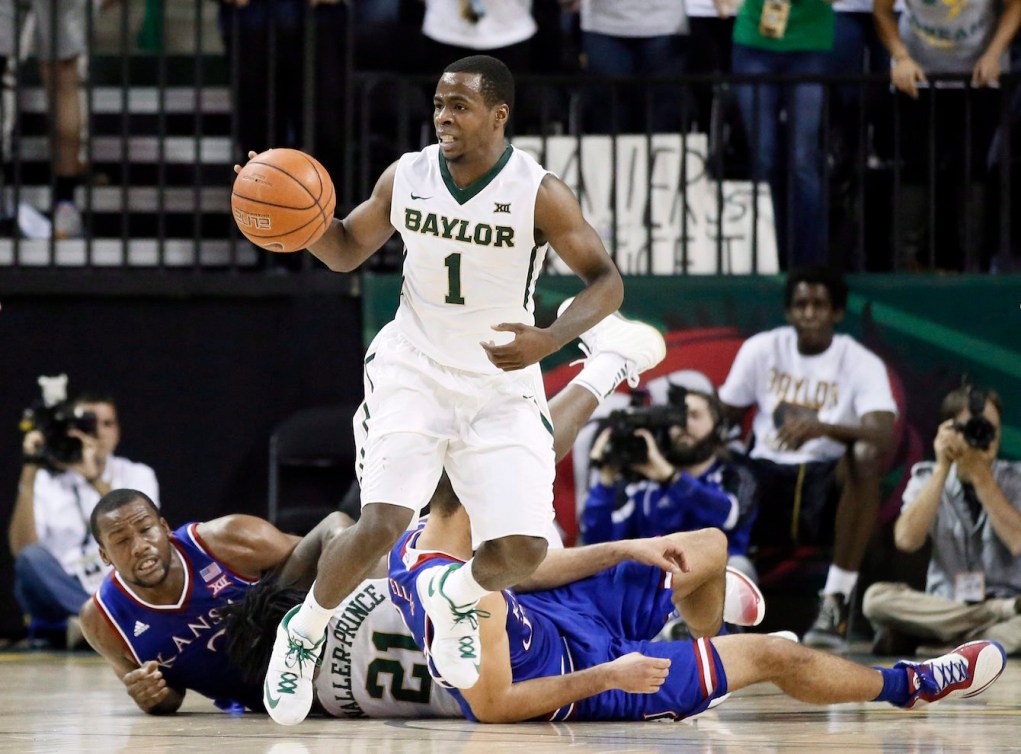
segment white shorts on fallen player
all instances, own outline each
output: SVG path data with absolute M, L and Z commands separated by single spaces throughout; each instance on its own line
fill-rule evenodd
M 365 400 L 354 418 L 362 503 L 385 502 L 421 511 L 432 495 L 444 467 L 472 522 L 473 545 L 510 535 L 547 536 L 553 520 L 552 489 L 554 472 L 553 429 L 538 365 L 518 371 L 487 375 L 441 366 L 415 347 L 390 323 L 379 332 L 367 351 L 364 370 Z

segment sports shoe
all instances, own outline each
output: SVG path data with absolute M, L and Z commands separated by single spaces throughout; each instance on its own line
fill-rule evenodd
M 943 700 L 955 698 L 969 698 L 980 694 L 999 678 L 1006 665 L 1006 654 L 1002 645 L 994 641 L 983 640 L 965 643 L 945 655 L 920 663 L 901 661 L 893 667 L 907 669 L 910 697 L 903 707 L 909 709 Z
M 317 642 L 313 643 L 304 637 L 289 630 L 289 622 L 302 606 L 297 605 L 285 614 L 278 628 L 264 684 L 263 701 L 267 712 L 274 721 L 283 725 L 295 725 L 303 721 L 310 711 L 313 699 L 313 677 L 315 669 L 319 664 L 325 640 L 325 635 Z
M 84 227 L 82 217 L 78 209 L 71 201 L 60 201 L 55 209 L 53 220 L 53 234 L 56 239 L 61 240 L 82 238 L 84 234 Z
M 488 617 L 487 613 L 476 609 L 478 602 L 457 605 L 444 593 L 443 586 L 449 576 L 463 565 L 452 564 L 445 566 L 435 566 L 424 571 L 417 577 L 416 588 L 418 595 L 432 626 L 432 637 L 429 646 L 429 654 L 438 673 L 446 682 L 459 689 L 470 689 L 478 681 L 481 652 L 478 617 Z
M 798 645 L 799 641 L 797 634 L 792 631 L 786 630 L 779 630 L 781 631 L 771 632 L 766 635 L 772 636 L 790 641 Z
M 580 335 L 582 351 L 589 357 L 602 352 L 615 353 L 625 358 L 628 362 L 627 380 L 630 387 L 637 387 L 639 380 L 638 375 L 657 365 L 666 356 L 666 345 L 662 334 L 654 327 L 643 322 L 626 318 L 618 312 L 614 312 Z M 570 305 L 575 298 L 571 297 L 565 300 L 558 309 L 558 318 Z
M 844 595 L 839 594 L 824 595 L 821 602 L 819 613 L 814 623 L 804 636 L 803 642 L 806 647 L 836 650 L 847 648 L 847 625 L 849 613 L 849 608 Z
M 736 569 L 728 566 L 726 570 L 726 587 L 723 612 L 723 618 L 725 622 L 740 626 L 756 626 L 763 620 L 765 613 L 765 601 L 763 595 L 753 581 Z

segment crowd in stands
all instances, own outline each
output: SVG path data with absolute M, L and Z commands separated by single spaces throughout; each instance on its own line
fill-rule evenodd
M 228 0 L 219 4 L 219 29 L 236 85 L 237 157 L 272 146 L 302 147 L 311 135 L 318 158 L 333 171 L 343 165 L 343 149 L 336 139 L 344 113 L 344 71 L 349 53 L 356 69 L 431 76 L 452 59 L 480 50 L 503 60 L 518 75 L 578 74 L 580 108 L 566 114 L 563 100 L 552 107 L 524 82 L 515 119 L 517 132 L 533 131 L 552 113 L 558 129 L 584 134 L 700 131 L 713 133 L 711 152 L 723 155 L 723 174 L 752 178 L 770 186 L 781 267 L 828 263 L 847 269 L 910 270 L 929 268 L 976 271 L 1008 269 L 1016 253 L 1000 255 L 1000 161 L 1008 159 L 1009 126 L 1021 113 L 1002 118 L 1003 96 L 993 89 L 1010 66 L 1010 47 L 1021 21 L 1021 0 L 945 3 L 856 0 L 792 2 L 788 0 L 702 0 L 639 2 L 635 0 L 379 0 L 352 3 L 350 11 L 336 3 L 299 0 Z M 53 232 L 57 238 L 80 237 L 85 229 L 72 197 L 86 169 L 78 160 L 82 117 L 75 95 L 78 60 L 85 52 L 81 26 L 83 0 L 60 3 L 56 24 L 46 23 L 48 2 L 35 2 L 41 66 L 55 98 Z M 648 89 L 606 85 L 606 76 L 664 77 L 728 72 L 742 77 L 773 76 L 755 84 L 654 84 Z M 898 220 L 889 220 L 889 205 L 864 207 L 864 163 L 894 165 L 899 174 L 893 194 Z M 15 52 L 13 3 L 0 3 L 0 70 Z M 314 108 L 305 103 L 307 57 L 291 53 L 303 47 L 309 24 L 316 30 Z M 818 76 L 888 73 L 896 94 L 883 85 L 819 84 Z M 884 249 L 862 252 L 866 225 L 892 224 L 889 235 L 867 238 Z M 934 85 L 928 79 L 951 74 L 963 78 L 952 86 Z M 775 76 L 808 77 L 807 83 L 784 82 Z

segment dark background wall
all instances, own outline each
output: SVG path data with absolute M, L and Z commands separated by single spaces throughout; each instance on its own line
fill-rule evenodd
M 20 434 L 17 426 L 23 409 L 39 397 L 36 376 L 67 373 L 70 392 L 109 391 L 118 400 L 123 438 L 117 454 L 149 464 L 157 473 L 164 513 L 171 526 L 234 512 L 266 513 L 268 439 L 275 424 L 297 409 L 342 401 L 361 390 L 362 326 L 359 300 L 333 291 L 318 293 L 242 295 L 6 295 L 0 298 L 0 482 L 0 517 L 4 538 L 0 551 L 0 636 L 18 633 L 22 619 L 11 595 L 12 565 L 6 539 L 20 468 Z

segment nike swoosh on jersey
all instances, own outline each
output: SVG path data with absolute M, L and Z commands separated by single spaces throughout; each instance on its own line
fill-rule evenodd
M 426 200 L 431 199 L 431 196 L 421 196 L 417 195 L 413 192 L 411 192 L 410 196 L 412 200 Z

